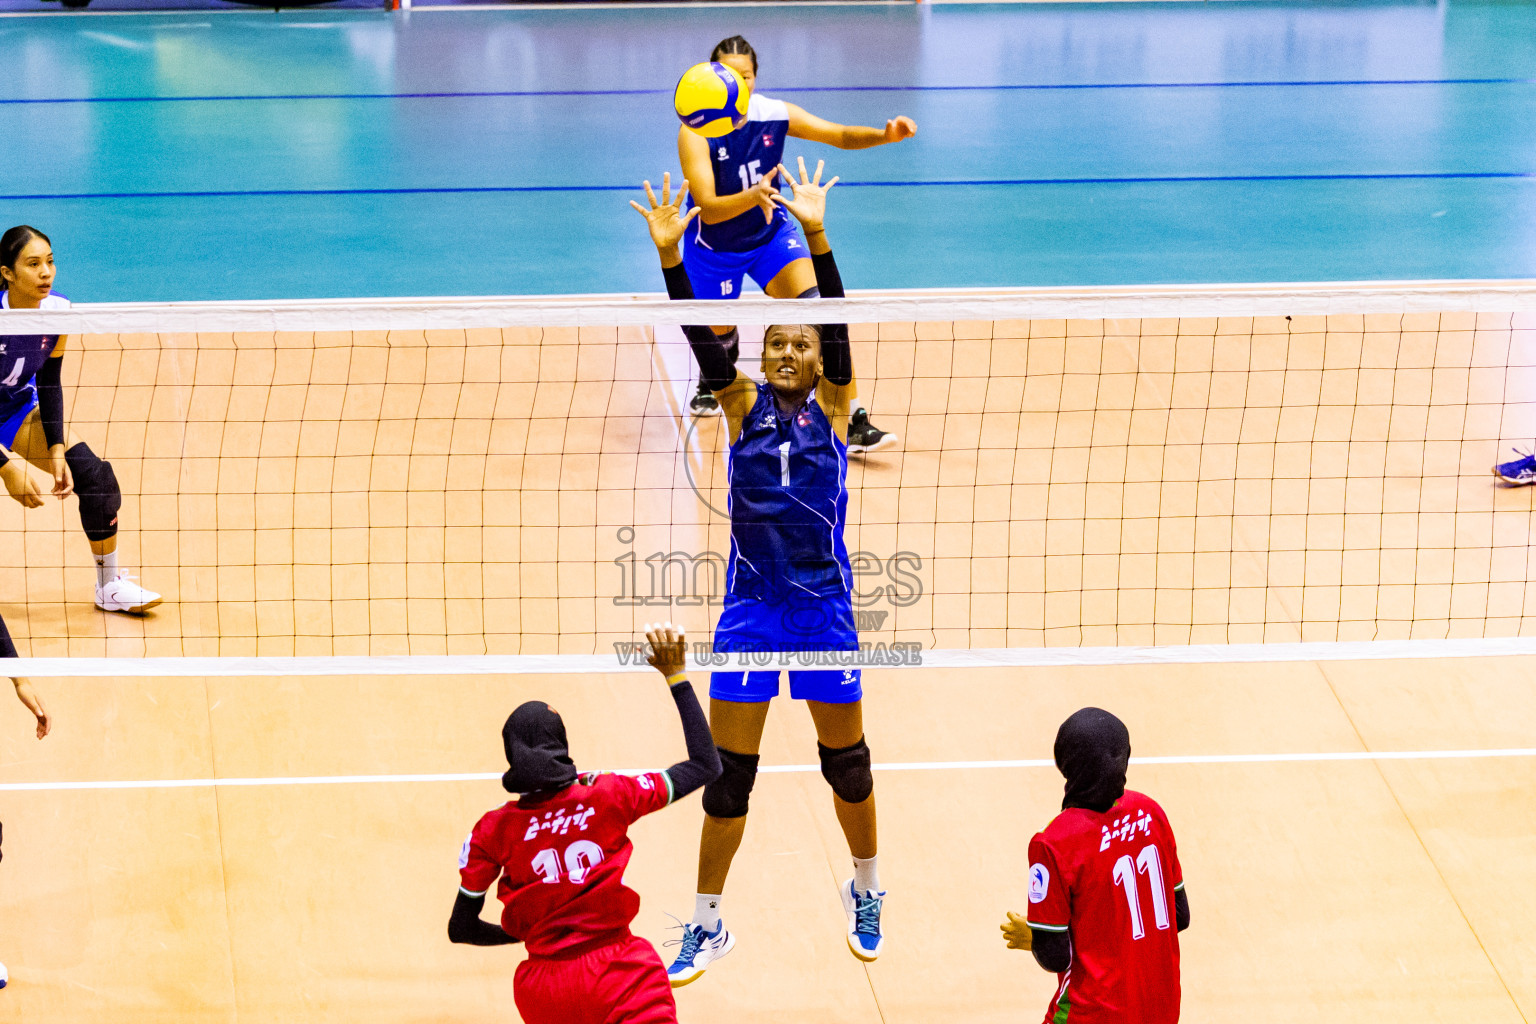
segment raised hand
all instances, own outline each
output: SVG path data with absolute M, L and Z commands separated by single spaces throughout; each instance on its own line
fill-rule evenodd
M 917 129 L 914 121 L 910 117 L 900 116 L 886 121 L 885 132 L 885 143 L 892 143 L 902 141 L 915 135 Z
M 840 178 L 834 177 L 823 186 L 819 182 L 824 169 L 824 161 L 818 161 L 814 177 L 808 177 L 804 160 L 802 156 L 798 161 L 799 178 L 798 182 L 781 164 L 778 170 L 782 172 L 786 182 L 792 189 L 795 196 L 791 199 L 778 192 L 774 194 L 774 201 L 789 211 L 801 224 L 807 236 L 823 230 L 827 194 Z
M 686 638 L 683 630 L 668 623 L 647 625 L 646 634 L 652 653 L 648 657 L 648 663 L 657 669 L 664 677 L 669 678 L 685 671 L 686 646 Z
M 686 179 L 682 180 L 675 200 L 671 198 L 670 175 L 668 171 L 663 177 L 662 194 L 659 204 L 649 181 L 642 182 L 650 205 L 649 211 L 631 199 L 630 205 L 646 219 L 650 235 L 658 250 L 664 251 L 677 247 L 687 226 L 701 211 L 696 207 L 683 216 L 678 216 L 689 187 Z

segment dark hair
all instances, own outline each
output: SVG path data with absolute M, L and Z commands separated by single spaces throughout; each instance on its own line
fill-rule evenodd
M 51 239 L 39 230 L 27 225 L 17 225 L 7 230 L 0 237 L 0 266 L 14 269 L 17 260 L 24 249 L 34 238 L 40 238 L 51 246 Z M 0 291 L 6 290 L 7 285 L 3 277 L 0 277 Z
M 742 35 L 736 35 L 723 40 L 714 47 L 710 57 L 710 61 L 717 61 L 719 57 L 729 54 L 737 54 L 749 56 L 752 62 L 753 73 L 756 74 L 758 70 L 758 60 L 756 52 L 748 41 Z

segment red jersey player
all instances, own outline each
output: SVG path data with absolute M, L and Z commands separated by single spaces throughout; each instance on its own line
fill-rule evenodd
M 682 721 L 690 759 L 668 769 L 634 776 L 605 773 L 578 774 L 568 753 L 565 728 L 557 712 L 540 701 L 527 702 L 513 712 L 502 731 L 509 765 L 502 786 L 520 797 L 483 816 L 465 842 L 460 858 L 461 886 L 448 928 L 451 941 L 483 945 L 523 942 L 529 955 L 514 974 L 514 999 L 525 1024 L 675 1024 L 677 1017 L 668 977 L 654 946 L 628 929 L 639 908 L 639 897 L 622 882 L 633 849 L 626 830 L 639 819 L 717 778 L 720 764 L 706 720 L 684 672 L 685 636 L 669 624 L 647 630 L 653 654 L 647 660 L 666 677 Z M 494 882 L 504 907 L 499 927 L 479 918 L 485 896 Z
M 1110 712 L 1086 707 L 1068 718 L 1059 730 L 1054 749 L 1055 762 L 1067 780 L 1062 813 L 1031 840 L 1028 920 L 1010 911 L 1002 928 L 1010 948 L 1031 950 L 1042 968 L 1058 973 L 1058 986 L 1044 1017 L 1045 1024 L 1175 1024 L 1180 1012 L 1179 933 L 1189 925 L 1189 910 L 1173 833 L 1161 807 L 1148 796 L 1124 788 L 1131 744 L 1126 726 Z

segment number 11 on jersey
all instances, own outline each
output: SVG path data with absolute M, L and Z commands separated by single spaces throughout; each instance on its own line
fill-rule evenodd
M 1158 848 L 1154 845 L 1147 845 L 1140 851 L 1134 862 L 1128 854 L 1120 857 L 1114 864 L 1112 873 L 1115 883 L 1124 889 L 1131 921 L 1133 939 L 1142 939 L 1145 933 L 1138 890 L 1137 873 L 1147 874 L 1153 906 L 1155 924 L 1158 930 L 1167 930 L 1171 925 Z

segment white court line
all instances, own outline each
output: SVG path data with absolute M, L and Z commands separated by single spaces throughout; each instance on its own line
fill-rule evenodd
M 33 792 L 201 788 L 484 781 L 500 780 L 500 772 L 289 777 L 3 783 L 0 792 Z M 1131 757 L 1131 765 L 1282 764 L 1286 763 L 1511 758 L 1536 757 L 1536 748 L 1469 749 L 1465 750 L 1318 752 L 1260 754 L 1227 754 Z M 874 771 L 926 771 L 1031 768 L 1054 768 L 1051 759 L 1018 759 L 881 763 L 873 765 Z M 759 767 L 760 774 L 804 774 L 821 772 L 821 765 L 782 765 Z M 624 773 L 636 774 L 640 769 L 619 769 Z
M 18 658 L 4 662 L 3 675 L 108 679 L 138 677 L 252 677 L 519 675 L 606 675 L 655 671 L 645 664 L 621 664 L 616 655 L 421 655 L 401 656 L 61 658 Z M 1536 637 L 1162 646 L 948 649 L 920 651 L 920 662 L 863 666 L 879 670 L 1017 668 L 1092 666 L 1278 663 L 1536 656 Z M 712 669 L 689 658 L 689 670 L 704 675 Z M 801 667 L 793 654 L 781 668 Z

